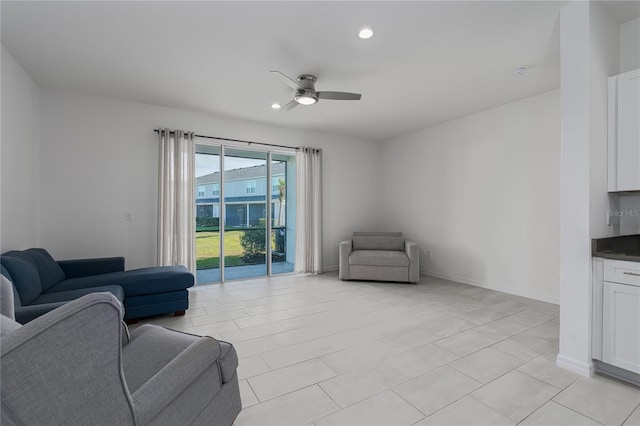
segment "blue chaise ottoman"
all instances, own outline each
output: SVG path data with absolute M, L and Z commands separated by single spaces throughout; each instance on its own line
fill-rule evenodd
M 139 318 L 170 313 L 182 316 L 189 307 L 188 288 L 194 286 L 194 276 L 183 266 L 151 267 L 124 271 L 124 257 L 69 260 L 56 262 L 45 249 L 38 248 L 21 251 L 11 251 L 0 255 L 1 272 L 12 282 L 14 287 L 16 320 L 23 324 L 69 301 L 90 293 L 104 291 L 112 292 L 123 304 L 125 309 L 124 319 L 130 322 Z

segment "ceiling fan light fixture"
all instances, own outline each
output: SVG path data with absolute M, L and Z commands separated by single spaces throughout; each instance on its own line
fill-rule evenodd
M 372 37 L 373 35 L 373 30 L 369 27 L 365 27 L 361 29 L 360 30 L 358 34 L 359 38 L 364 39 L 368 39 Z
M 302 105 L 306 105 L 306 106 L 315 104 L 318 100 L 318 98 L 313 96 L 312 95 L 307 93 L 303 93 L 303 94 L 296 95 L 294 99 L 300 104 Z

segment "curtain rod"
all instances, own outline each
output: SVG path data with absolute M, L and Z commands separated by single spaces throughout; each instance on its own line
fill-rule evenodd
M 194 137 L 219 140 L 225 141 L 236 142 L 246 143 L 250 145 L 252 144 L 259 145 L 276 147 L 293 149 L 297 150 L 301 148 L 297 147 L 293 147 L 282 145 L 273 144 L 242 140 L 225 138 L 205 135 L 194 134 Z M 161 129 L 154 129 L 154 132 L 159 133 Z M 169 133 L 175 133 L 172 129 Z

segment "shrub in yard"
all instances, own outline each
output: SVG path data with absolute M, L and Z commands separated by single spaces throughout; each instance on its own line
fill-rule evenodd
M 262 218 L 258 220 L 258 224 L 247 229 L 240 235 L 240 243 L 243 248 L 243 253 L 242 258 L 245 263 L 264 263 L 266 250 L 266 219 Z

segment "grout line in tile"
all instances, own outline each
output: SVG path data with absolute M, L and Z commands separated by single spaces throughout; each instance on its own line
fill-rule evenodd
M 627 417 L 623 420 L 622 425 L 624 425 L 634 413 L 635 411 L 640 409 L 640 403 L 632 410 L 631 411 Z M 636 426 L 634 425 L 628 425 L 631 426 Z
M 553 398 L 559 394 L 555 394 L 552 398 L 548 400 L 543 404 L 519 422 L 516 424 L 518 425 L 525 421 L 525 420 L 536 412 L 538 411 L 547 404 L 549 403 L 553 403 L 558 405 L 571 411 L 583 417 L 585 417 L 591 420 L 600 425 L 605 426 L 600 422 L 599 422 L 583 413 L 581 413 L 573 409 L 572 408 L 559 403 L 553 400 Z M 634 412 L 632 411 L 630 415 Z M 621 423 L 624 424 L 624 421 Z

